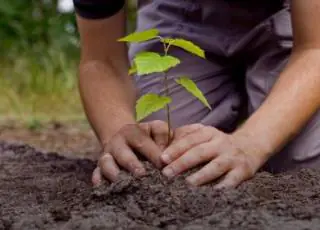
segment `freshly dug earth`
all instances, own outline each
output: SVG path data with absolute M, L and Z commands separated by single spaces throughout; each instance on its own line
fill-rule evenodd
M 243 184 L 238 189 L 226 191 L 215 191 L 211 185 L 199 188 L 187 187 L 183 177 L 170 181 L 161 176 L 159 172 L 147 164 L 149 175 L 136 180 L 129 175 L 123 174 L 121 180 L 111 185 L 106 183 L 98 188 L 92 188 L 90 178 L 95 165 L 91 160 L 65 158 L 54 153 L 44 154 L 26 145 L 7 144 L 1 141 L 0 146 L 0 229 L 24 230 L 41 229 L 77 229 L 81 230 L 114 229 L 230 229 L 320 229 L 320 171 L 310 170 L 305 170 L 278 175 L 273 175 L 263 172 L 257 175 L 254 179 Z

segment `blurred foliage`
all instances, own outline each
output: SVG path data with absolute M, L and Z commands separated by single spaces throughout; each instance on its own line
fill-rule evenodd
M 78 36 L 76 26 L 75 18 L 73 13 L 58 13 L 58 0 L 23 0 L 15 1 L 5 0 L 0 3 L 0 23 L 1 49 L 13 51 L 29 50 L 33 50 L 37 53 L 42 51 L 38 49 L 50 46 L 63 49 L 67 52 L 74 50 L 78 47 Z M 12 53 L 1 53 L 7 58 Z
M 78 93 L 76 72 L 79 59 L 79 39 L 74 12 L 64 13 L 58 10 L 58 0 L 2 0 L 0 3 L 0 48 L 2 52 L 0 54 L 0 118 L 16 116 L 20 119 L 34 119 L 31 117 L 47 117 L 57 119 L 64 116 L 79 117 L 84 117 Z M 129 31 L 134 30 L 135 10 L 135 0 L 129 2 L 128 23 Z
M 1 73 L 0 71 L 0 117 L 17 117 L 20 119 L 31 119 L 30 117 L 40 116 L 54 118 L 61 116 L 67 116 L 75 114 L 82 114 L 80 101 L 77 90 L 76 72 L 79 55 L 79 38 L 76 25 L 75 16 L 73 12 L 65 13 L 58 12 L 58 0 L 3 0 L 0 4 L 0 48 L 2 51 L 0 55 Z

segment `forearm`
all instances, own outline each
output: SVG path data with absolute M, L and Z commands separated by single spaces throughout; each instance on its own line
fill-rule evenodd
M 320 67 L 318 63 L 320 59 L 320 50 L 314 49 L 303 49 L 294 51 L 287 66 L 281 74 L 278 81 L 270 94 L 262 105 L 233 135 L 239 139 L 243 148 L 255 153 L 264 155 L 269 157 L 280 149 L 300 131 L 312 116 L 320 107 Z
M 133 80 L 128 74 L 129 65 L 127 54 L 127 47 L 122 43 L 116 41 L 125 34 L 125 20 L 124 9 L 113 16 L 104 19 L 94 20 L 87 19 L 77 16 L 77 20 L 79 28 L 81 40 L 81 60 L 79 70 L 79 83 L 80 93 L 87 116 L 90 123 L 101 143 L 103 145 L 124 125 L 130 123 L 134 123 L 134 105 L 135 97 Z
M 110 65 L 97 61 L 93 61 L 84 64 L 80 67 L 79 82 L 80 93 L 86 114 L 91 125 L 102 145 L 104 145 L 110 138 L 116 132 L 124 125 L 134 123 L 134 89 L 133 83 L 127 78 L 122 78 L 118 77 L 114 70 Z

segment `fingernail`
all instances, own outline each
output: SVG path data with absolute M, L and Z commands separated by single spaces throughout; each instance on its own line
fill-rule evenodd
M 144 168 L 136 168 L 134 171 L 134 175 L 139 176 L 144 176 L 145 174 L 146 173 Z
M 165 168 L 162 172 L 166 177 L 170 178 L 174 177 L 174 172 L 172 168 Z
M 227 188 L 223 185 L 217 185 L 213 187 L 215 188 L 213 189 L 220 190 L 224 190 Z
M 187 183 L 189 183 L 189 184 L 194 186 L 197 185 L 197 178 L 195 176 L 191 176 L 186 178 Z
M 171 161 L 170 156 L 168 154 L 165 154 L 161 155 L 161 158 L 164 163 L 169 164 Z
M 99 186 L 102 182 L 102 177 L 100 173 L 101 173 L 100 170 L 100 168 L 96 168 L 93 173 L 92 178 L 92 182 L 93 186 Z
M 93 179 L 92 181 L 93 187 L 99 187 L 102 182 L 103 181 L 99 180 Z

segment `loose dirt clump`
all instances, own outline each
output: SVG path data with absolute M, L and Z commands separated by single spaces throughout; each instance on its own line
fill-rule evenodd
M 0 229 L 16 230 L 51 229 L 87 229 L 135 229 L 139 230 L 148 229 L 242 229 L 320 229 L 320 171 L 306 169 L 296 172 L 274 175 L 263 172 L 259 173 L 254 179 L 245 183 L 236 189 L 227 191 L 216 191 L 210 185 L 199 188 L 190 187 L 185 182 L 183 176 L 171 181 L 163 177 L 158 170 L 146 164 L 149 174 L 142 178 L 134 178 L 124 173 L 119 181 L 113 184 L 106 183 L 98 188 L 92 188 L 90 180 L 95 164 L 92 160 L 67 158 L 54 153 L 44 154 L 26 145 L 5 144 L 3 141 L 0 145 Z

